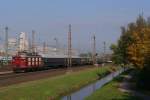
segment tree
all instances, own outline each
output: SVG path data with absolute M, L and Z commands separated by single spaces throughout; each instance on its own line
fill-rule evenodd
M 121 27 L 122 34 L 121 35 L 116 45 L 112 45 L 111 48 L 113 52 L 113 60 L 118 63 L 121 64 L 121 63 L 126 64 L 131 63 L 137 68 L 138 68 L 142 69 L 144 66 L 146 57 L 148 52 L 150 52 L 149 47 L 150 49 L 149 43 L 150 45 L 150 19 L 149 17 L 146 21 L 143 17 L 144 16 L 139 15 L 139 16 L 136 21 L 136 22 L 129 23 L 127 27 Z
M 117 43 L 117 45 L 113 44 L 112 44 L 110 48 L 113 52 L 113 57 L 112 55 L 113 61 L 117 64 L 128 64 L 129 60 L 128 62 L 128 52 L 127 48 L 131 42 L 132 40 L 132 38 L 128 29 L 127 31 L 125 27 L 121 27 L 122 34 L 121 34 L 120 38 Z M 130 27 L 132 26 L 131 24 Z
M 129 29 L 131 33 L 130 34 L 133 40 L 128 47 L 128 58 L 131 63 L 134 64 L 135 67 L 142 69 L 144 67 L 145 57 L 147 56 L 148 48 L 149 48 L 148 45 L 149 42 L 147 41 L 150 41 L 150 28 L 148 22 L 149 21 L 147 21 L 141 16 L 140 15 L 137 19 L 136 23 L 134 23 L 135 25 L 135 27 L 131 29 L 130 27 Z
M 149 75 L 150 71 L 150 16 L 146 21 L 143 16 L 139 15 L 139 16 L 136 21 L 136 22 L 129 23 L 127 27 L 121 27 L 122 33 L 116 45 L 111 45 L 111 48 L 113 52 L 113 60 L 117 63 L 121 64 L 121 63 L 125 64 L 130 63 L 137 69 L 138 69 L 138 79 L 137 84 L 141 87 L 143 87 L 147 89 L 150 89 L 150 78 L 149 80 L 150 74 Z

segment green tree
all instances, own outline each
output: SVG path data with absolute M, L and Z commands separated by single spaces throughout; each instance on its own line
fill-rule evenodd
M 132 38 L 130 34 L 130 31 L 125 29 L 125 27 L 121 27 L 122 34 L 121 34 L 120 38 L 117 43 L 117 45 L 113 44 L 112 44 L 110 48 L 113 52 L 113 57 L 112 55 L 113 61 L 117 64 L 128 64 L 129 60 L 128 62 L 128 52 L 127 48 L 131 42 L 132 40 Z M 132 27 L 132 23 L 131 25 L 128 26 Z

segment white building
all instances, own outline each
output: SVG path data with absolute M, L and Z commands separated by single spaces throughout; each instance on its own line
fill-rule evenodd
M 21 32 L 19 38 L 19 51 L 23 51 L 28 50 L 29 46 L 27 36 L 25 32 Z
M 17 50 L 17 39 L 15 38 L 9 38 L 8 41 L 8 51 L 9 49 L 8 53 L 9 55 L 13 55 L 16 54 Z

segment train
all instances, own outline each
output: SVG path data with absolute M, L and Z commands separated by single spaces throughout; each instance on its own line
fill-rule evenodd
M 67 60 L 68 58 L 63 56 L 61 57 L 53 57 L 43 56 L 35 52 L 18 52 L 17 55 L 13 56 L 12 59 L 12 67 L 14 72 L 18 72 L 22 71 L 26 72 L 29 71 L 34 70 L 34 71 L 43 69 L 58 68 L 67 67 Z M 72 66 L 83 65 L 88 65 L 92 64 L 92 59 L 90 58 L 81 57 L 75 56 L 77 57 L 72 57 Z

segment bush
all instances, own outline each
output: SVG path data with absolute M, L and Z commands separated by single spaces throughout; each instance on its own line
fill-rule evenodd
M 146 59 L 145 57 L 145 63 L 144 61 L 145 65 L 144 63 L 144 68 L 139 71 L 139 75 L 138 78 L 139 76 L 138 81 L 138 86 L 143 89 L 150 90 L 150 56 L 147 55 Z

